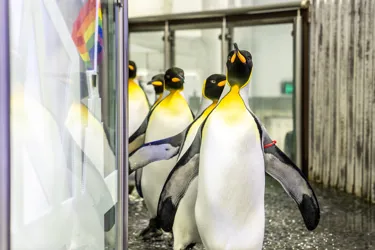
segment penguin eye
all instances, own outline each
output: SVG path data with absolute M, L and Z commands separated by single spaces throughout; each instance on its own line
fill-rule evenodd
M 167 76 L 165 77 L 169 79 L 171 77 L 169 75 L 165 75 Z
M 215 84 L 217 82 L 214 80 L 209 81 L 213 84 Z

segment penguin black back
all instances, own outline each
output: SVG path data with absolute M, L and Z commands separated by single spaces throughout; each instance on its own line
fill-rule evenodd
M 228 83 L 232 86 L 237 85 L 241 88 L 245 86 L 249 82 L 252 71 L 253 65 L 252 56 L 250 52 L 245 50 L 239 50 L 237 45 L 235 42 L 234 45 L 235 49 L 229 53 L 226 65 L 227 67 L 227 75 Z
M 166 71 L 164 76 L 165 84 L 165 88 L 168 90 L 182 90 L 185 78 L 184 77 L 184 71 L 180 68 L 176 67 L 172 67 Z
M 130 60 L 129 63 L 129 79 L 134 79 L 136 76 L 137 72 L 137 68 L 135 62 Z
M 202 92 L 203 96 L 213 101 L 217 101 L 220 97 L 223 91 L 224 87 L 226 83 L 226 76 L 222 74 L 211 74 L 205 81 L 204 85 L 205 85 Z

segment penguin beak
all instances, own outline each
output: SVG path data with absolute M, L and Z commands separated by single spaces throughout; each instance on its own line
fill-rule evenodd
M 152 83 L 152 81 L 149 81 L 149 83 L 148 81 L 146 85 L 151 85 Z
M 239 49 L 237 44 L 235 43 L 234 42 L 235 52 L 232 57 L 231 60 L 232 64 L 233 63 L 236 57 L 236 55 L 237 55 L 241 62 L 245 64 L 246 63 L 246 59 L 241 53 Z
M 154 86 L 161 86 L 164 84 L 160 81 L 153 81 L 152 84 Z
M 135 68 L 131 65 L 129 65 L 129 69 L 133 71 L 134 69 Z
M 183 77 L 179 75 L 177 76 L 179 77 L 174 77 L 170 80 L 172 80 L 172 82 L 177 83 L 178 82 L 182 82 L 183 84 L 184 80 L 184 77 Z
M 224 80 L 222 81 L 217 84 L 217 86 L 221 87 L 225 85 L 226 84 L 226 80 Z

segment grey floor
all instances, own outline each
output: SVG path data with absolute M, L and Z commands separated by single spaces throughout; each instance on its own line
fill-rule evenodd
M 314 232 L 309 232 L 305 227 L 297 206 L 291 198 L 289 198 L 280 185 L 272 179 L 267 176 L 266 183 L 266 193 L 265 197 L 266 207 L 266 229 L 263 249 L 271 250 L 286 249 L 340 249 L 344 250 L 361 249 L 375 249 L 375 205 L 371 206 L 352 196 L 336 190 L 323 188 L 319 185 L 313 184 L 314 189 L 317 195 L 321 208 L 321 219 L 318 227 Z M 172 249 L 170 242 L 167 238 L 160 238 L 149 241 L 143 241 L 136 238 L 136 234 L 148 224 L 147 216 L 147 212 L 141 199 L 131 199 L 131 204 L 129 204 L 129 250 L 151 250 Z M 193 249 L 203 249 L 202 245 L 198 245 Z

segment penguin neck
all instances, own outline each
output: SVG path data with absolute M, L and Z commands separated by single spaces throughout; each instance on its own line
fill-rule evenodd
M 179 98 L 183 98 L 185 101 L 185 99 L 182 94 L 181 91 L 182 93 L 182 89 L 171 89 L 170 88 L 169 93 L 165 99 L 163 100 L 169 101 L 173 99 Z
M 177 95 L 181 95 L 182 89 L 170 89 L 169 92 L 169 96 Z
M 250 109 L 249 104 L 249 96 L 248 98 L 249 88 L 250 84 L 249 83 L 244 86 L 245 87 L 240 88 L 239 93 L 247 108 Z M 233 91 L 232 87 L 231 87 L 228 82 L 225 86 L 223 91 L 220 97 L 219 101 L 220 101 L 230 93 L 230 91 Z
M 209 106 L 204 109 L 202 113 L 202 117 L 205 117 L 214 109 L 218 102 L 217 100 L 213 101 L 212 102 Z
M 156 95 L 154 106 L 155 105 L 161 101 L 163 97 L 163 93 L 159 94 Z
M 139 86 L 135 81 L 135 79 L 133 78 L 129 78 L 128 83 L 129 84 L 129 88 Z
M 230 88 L 229 92 L 224 96 L 220 102 L 219 106 L 224 107 L 224 106 L 229 110 L 236 110 L 240 108 L 245 102 L 242 97 L 240 92 L 241 90 L 241 88 L 237 85 L 231 85 Z
M 209 99 L 203 96 L 202 97 L 201 104 L 198 111 L 196 115 L 198 116 L 204 112 L 212 103 L 212 100 Z

